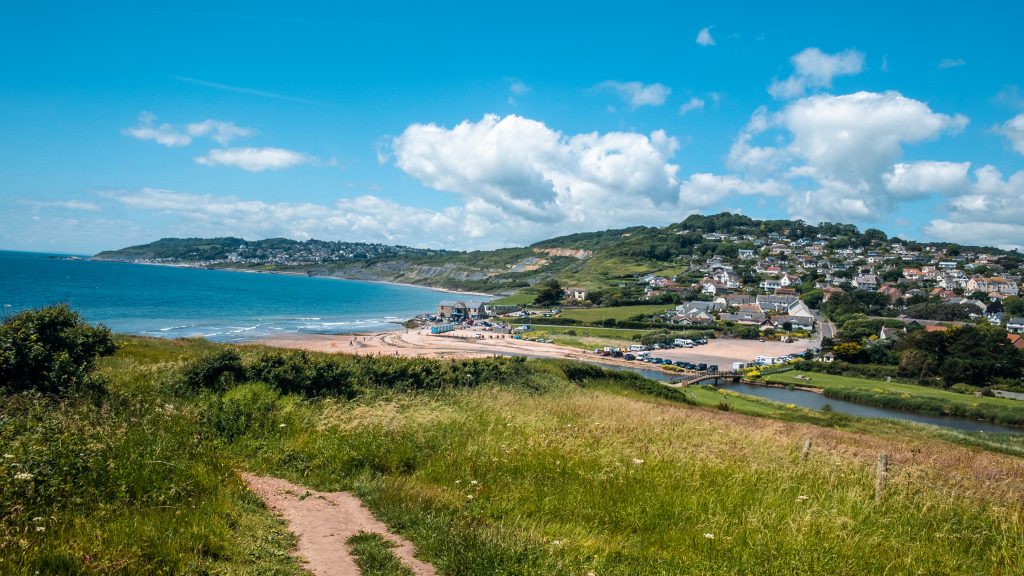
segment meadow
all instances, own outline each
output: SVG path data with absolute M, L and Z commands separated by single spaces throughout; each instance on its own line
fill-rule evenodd
M 823 389 L 826 396 L 884 407 L 890 407 L 934 414 L 952 414 L 1012 425 L 1024 426 L 1024 402 L 1010 399 L 970 395 L 938 388 L 911 384 L 795 370 L 766 375 L 765 381 L 788 385 L 809 386 Z
M 395 531 L 409 538 L 441 574 L 1018 574 L 1024 560 L 1024 460 L 955 444 L 893 424 L 877 435 L 858 430 L 872 423 L 819 416 L 820 426 L 799 422 L 801 410 L 782 421 L 693 406 L 695 395 L 722 395 L 707 389 L 683 393 L 630 375 L 567 362 L 496 359 L 472 363 L 381 358 L 357 359 L 213 345 L 207 342 L 119 338 L 120 351 L 100 361 L 97 373 L 107 381 L 107 394 L 59 400 L 26 393 L 8 395 L 0 408 L 0 572 L 7 574 L 298 574 L 298 564 L 287 555 L 293 539 L 241 484 L 236 469 L 279 476 L 318 490 L 352 490 Z M 874 460 L 883 451 L 893 462 L 888 487 L 876 502 Z M 368 559 L 375 556 L 373 541 L 358 543 Z M 805 461 L 800 450 L 809 438 L 814 447 Z M 240 365 L 239 380 L 223 377 Z
M 601 307 L 572 309 L 562 310 L 561 317 L 589 323 L 594 323 L 609 319 L 620 321 L 630 320 L 635 317 L 660 313 L 674 307 L 671 305 L 635 305 L 631 306 Z

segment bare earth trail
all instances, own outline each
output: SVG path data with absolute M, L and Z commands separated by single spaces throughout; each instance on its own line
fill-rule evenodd
M 361 572 L 349 550 L 347 540 L 360 531 L 378 534 L 396 544 L 395 555 L 418 576 L 433 576 L 437 573 L 432 566 L 415 558 L 415 549 L 409 541 L 391 533 L 385 525 L 376 519 L 357 497 L 347 492 L 316 492 L 277 478 L 242 473 L 242 477 L 252 491 L 262 499 L 269 509 L 284 518 L 289 528 L 298 538 L 298 553 L 308 571 L 317 576 L 360 576 Z

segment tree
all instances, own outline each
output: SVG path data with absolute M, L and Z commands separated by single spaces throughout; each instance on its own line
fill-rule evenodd
M 552 305 L 557 304 L 561 301 L 563 292 L 560 284 L 556 277 L 544 282 L 540 285 L 540 289 L 534 302 L 539 305 Z
M 8 318 L 0 326 L 0 390 L 11 392 L 34 390 L 50 395 L 65 396 L 77 391 L 102 387 L 100 381 L 91 374 L 96 358 L 112 354 L 117 350 L 111 331 L 102 325 L 93 327 L 64 304 L 35 310 L 24 311 Z
M 1005 314 L 1011 317 L 1017 317 L 1024 316 L 1024 299 L 1017 296 L 1011 296 L 1006 298 L 1002 301 Z

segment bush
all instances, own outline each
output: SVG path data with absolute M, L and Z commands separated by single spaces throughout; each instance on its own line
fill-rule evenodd
M 234 349 L 226 348 L 197 358 L 188 363 L 182 370 L 177 384 L 189 391 L 195 391 L 207 389 L 225 389 L 232 383 L 244 380 L 245 374 L 240 357 Z
M 279 396 L 278 392 L 265 383 L 252 383 L 240 385 L 226 392 L 223 396 L 213 399 L 206 413 L 206 423 L 222 436 L 230 440 L 255 430 L 266 432 L 270 430 L 274 423 L 274 409 Z
M 102 388 L 102 382 L 91 374 L 96 358 L 114 353 L 117 347 L 110 330 L 103 326 L 92 327 L 66 305 L 59 305 L 21 312 L 0 323 L 0 391 L 15 392 L 34 390 L 51 396 L 65 396 L 77 390 Z
M 265 382 L 284 393 L 298 393 L 310 396 L 334 395 L 351 398 L 355 396 L 352 371 L 348 366 L 337 359 L 320 355 L 314 355 L 304 352 L 266 352 L 259 355 L 245 367 L 248 380 Z

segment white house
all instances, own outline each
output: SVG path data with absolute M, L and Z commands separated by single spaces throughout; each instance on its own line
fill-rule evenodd
M 1018 317 L 1009 319 L 1006 326 L 1008 332 L 1020 334 L 1020 333 L 1024 333 L 1024 317 Z

